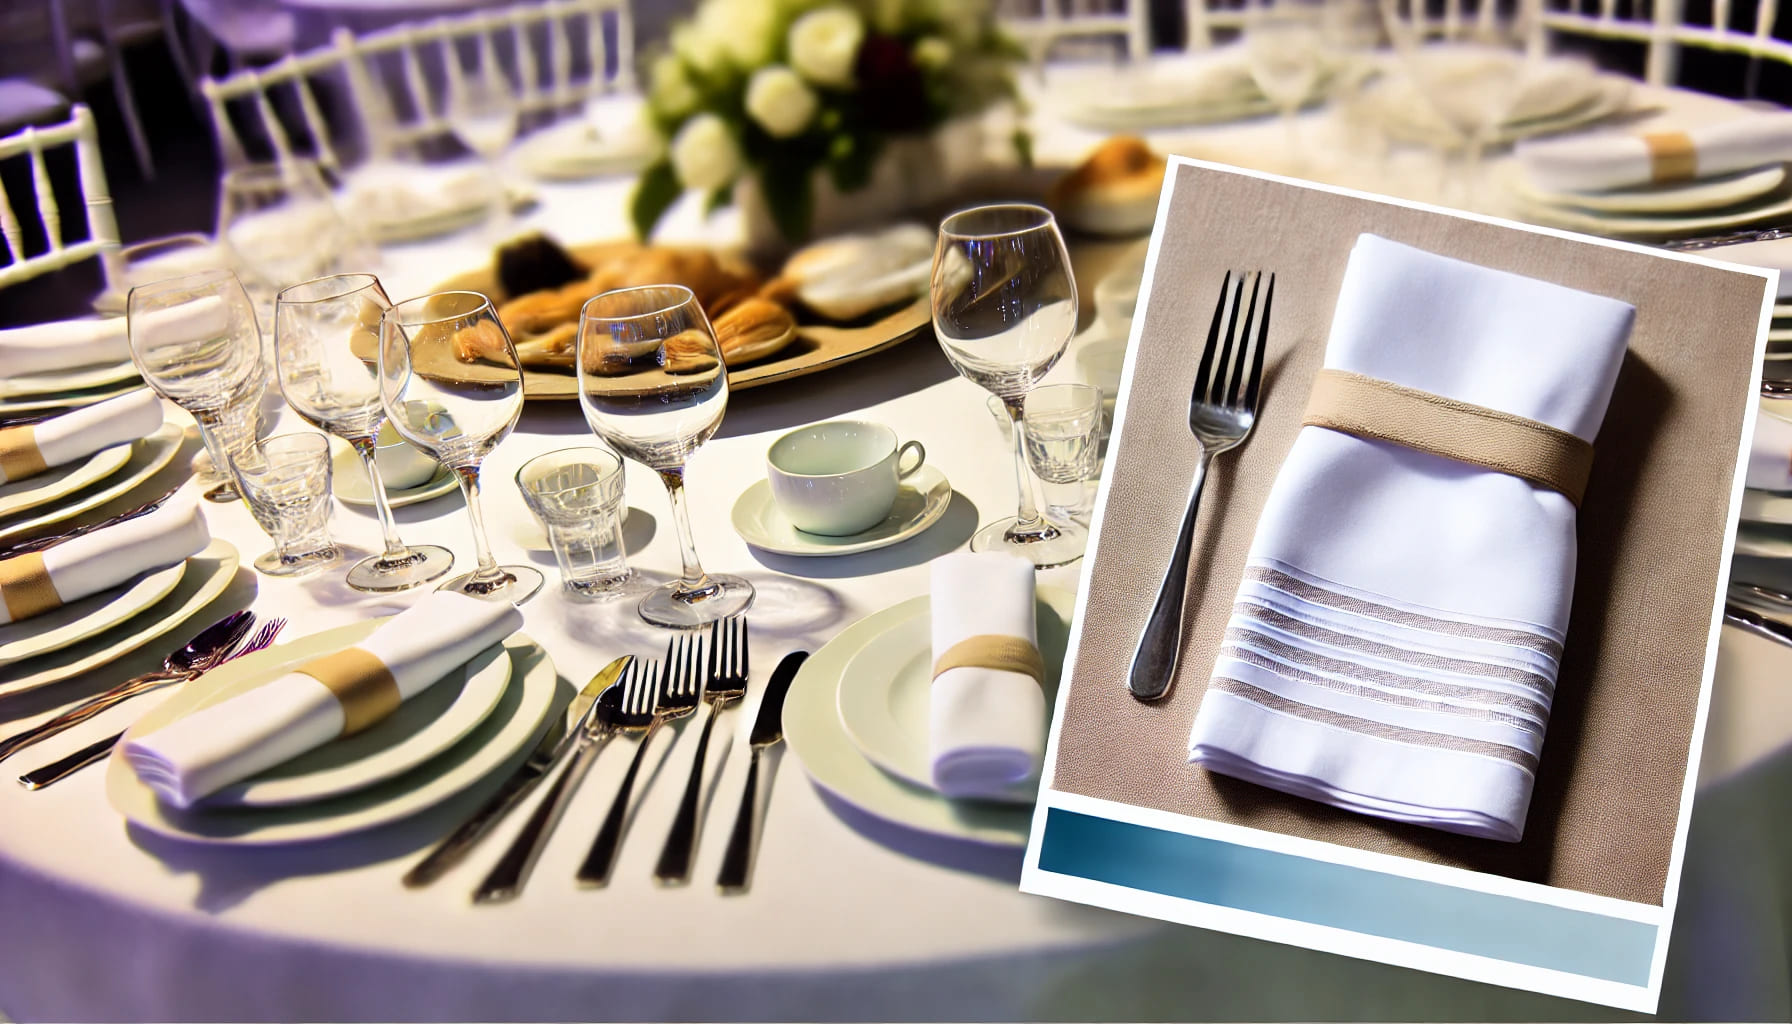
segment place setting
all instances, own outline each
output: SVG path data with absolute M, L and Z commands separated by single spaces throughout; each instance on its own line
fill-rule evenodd
M 0 423 L 96 404 L 142 388 L 137 368 L 132 364 L 123 317 L 86 319 L 47 322 L 0 330 L 0 362 L 6 366 L 5 378 L 0 380 Z

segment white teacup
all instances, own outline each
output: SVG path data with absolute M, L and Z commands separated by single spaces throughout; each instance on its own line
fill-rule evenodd
M 384 484 L 388 491 L 403 491 L 419 487 L 431 480 L 440 467 L 429 455 L 402 439 L 391 424 L 386 423 L 377 438 L 375 458 Z M 354 470 L 361 471 L 360 459 L 354 461 Z M 358 472 L 364 478 L 365 472 Z
M 921 468 L 926 452 L 918 441 L 899 443 L 895 431 L 884 425 L 863 421 L 831 421 L 800 428 L 777 439 L 767 452 L 768 476 L 773 497 L 790 523 L 800 531 L 825 536 L 847 536 L 868 530 L 887 517 L 895 504 L 900 481 Z M 913 449 L 913 463 L 903 467 L 903 456 Z

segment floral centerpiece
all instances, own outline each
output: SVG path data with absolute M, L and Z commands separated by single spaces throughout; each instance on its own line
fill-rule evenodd
M 1012 68 L 1025 52 L 995 27 L 990 6 L 978 0 L 704 0 L 690 19 L 673 27 L 669 51 L 652 62 L 646 115 L 666 143 L 663 156 L 643 172 L 631 206 L 637 233 L 646 238 L 669 207 L 687 190 L 705 194 L 709 211 L 729 204 L 742 177 L 751 176 L 777 230 L 790 242 L 808 235 L 819 174 L 841 194 L 864 188 L 884 147 L 894 137 L 922 135 L 1016 95 Z M 1026 138 L 1017 133 L 1014 140 L 1020 159 L 1027 160 Z

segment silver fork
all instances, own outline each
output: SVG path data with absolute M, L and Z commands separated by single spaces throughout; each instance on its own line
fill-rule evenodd
M 1127 683 L 1131 695 L 1142 701 L 1159 700 L 1169 693 L 1179 658 L 1192 536 L 1206 473 L 1213 457 L 1242 443 L 1255 425 L 1275 278 L 1260 272 L 1226 273 L 1195 379 L 1189 414 L 1190 428 L 1199 445 L 1199 456 L 1177 540 L 1157 596 L 1129 668 Z M 1246 278 L 1251 278 L 1248 301 L 1243 297 Z M 1240 308 L 1245 311 L 1240 328 Z
M 706 718 L 685 790 L 655 870 L 655 879 L 662 884 L 683 884 L 689 881 L 697 835 L 698 815 L 707 749 L 715 720 L 726 707 L 744 697 L 749 677 L 747 621 L 743 615 L 713 623 L 709 640 L 708 681 L 704 699 L 711 709 Z
M 124 734 L 123 730 L 19 777 L 19 783 L 29 790 L 42 789 L 88 766 L 106 758 Z M 275 618 L 267 621 L 255 635 L 203 670 L 199 674 L 246 655 L 258 652 L 272 645 L 288 621 L 283 618 Z
M 701 644 L 697 634 L 683 633 L 668 642 L 665 670 L 653 717 L 639 729 L 642 735 L 631 763 L 591 848 L 575 876 L 580 886 L 601 887 L 608 882 L 626 825 L 633 787 L 647 750 L 659 728 L 667 721 L 682 718 L 694 713 L 702 697 Z

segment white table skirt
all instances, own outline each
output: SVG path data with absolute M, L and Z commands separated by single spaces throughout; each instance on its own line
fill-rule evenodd
M 1013 510 L 1011 458 L 977 388 L 957 379 L 928 337 L 837 371 L 735 395 L 720 435 L 693 457 L 689 481 L 695 534 L 705 566 L 753 578 L 753 692 L 721 722 L 711 765 L 725 757 L 690 889 L 657 889 L 648 877 L 693 753 L 698 729 L 658 742 L 663 758 L 608 890 L 578 890 L 571 879 L 628 759 L 626 745 L 604 753 L 517 903 L 473 908 L 467 894 L 527 816 L 516 812 L 465 863 L 426 891 L 403 890 L 401 872 L 478 802 L 474 792 L 383 831 L 306 850 L 209 850 L 129 832 L 104 800 L 104 770 L 89 770 L 39 794 L 0 783 L 0 1007 L 16 1019 L 868 1019 L 1249 1018 L 1604 1019 L 1607 1010 L 1024 896 L 1015 889 L 1019 857 L 901 841 L 822 799 L 792 756 L 779 758 L 752 890 L 726 899 L 711 886 L 745 768 L 745 737 L 767 673 L 786 650 L 814 649 L 855 619 L 925 591 L 927 560 L 963 544 L 977 524 Z M 1789 1017 L 1786 965 L 1786 880 L 1792 829 L 1779 825 L 1792 783 L 1792 698 L 1784 686 L 1787 651 L 1727 630 L 1707 752 L 1708 798 L 1699 805 L 1663 1009 L 1668 1016 Z M 875 418 L 920 441 L 959 493 L 945 519 L 921 537 L 878 552 L 818 561 L 754 553 L 727 525 L 733 500 L 761 475 L 768 440 L 801 423 L 847 415 Z M 573 606 L 554 590 L 555 570 L 510 478 L 527 457 L 592 439 L 574 403 L 530 404 L 519 428 L 486 462 L 485 511 L 497 557 L 542 565 L 551 584 L 524 608 L 526 627 L 576 685 L 617 655 L 659 650 L 666 635 L 639 622 L 628 605 Z M 294 636 L 397 610 L 411 599 L 355 594 L 336 570 L 296 582 L 259 578 L 254 611 L 289 617 Z M 544 205 L 527 219 L 573 242 L 620 233 L 626 182 L 542 188 Z M 661 577 L 675 572 L 678 557 L 663 490 L 651 473 L 629 466 L 631 563 Z M 477 239 L 390 249 L 380 274 L 397 297 L 487 258 Z M 407 541 L 444 544 L 472 565 L 467 519 L 457 497 L 398 511 Z M 142 709 L 119 708 L 5 763 L 9 777 L 126 725 Z M 211 529 L 251 558 L 270 546 L 241 505 L 206 505 Z M 371 511 L 338 505 L 333 530 L 338 542 L 368 552 L 379 542 Z M 68 699 L 149 668 L 163 652 L 157 644 L 60 691 Z M 686 206 L 667 225 L 671 238 L 727 238 L 737 225 L 727 214 L 705 224 Z M 1042 573 L 1041 584 L 1075 587 L 1080 565 Z M 1081 144 L 1073 133 L 1044 133 L 1061 151 Z M 1209 133 L 1218 140 L 1268 130 L 1254 125 Z M 303 428 L 288 411 L 275 430 Z M 1074 377 L 1068 356 L 1053 379 Z

